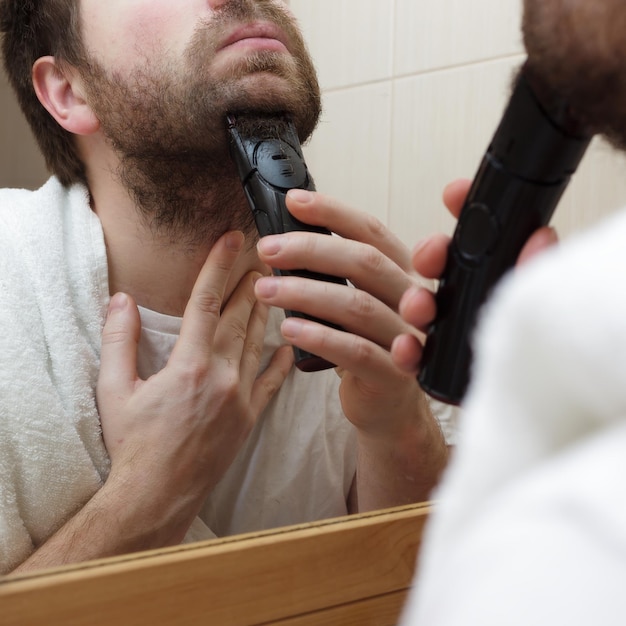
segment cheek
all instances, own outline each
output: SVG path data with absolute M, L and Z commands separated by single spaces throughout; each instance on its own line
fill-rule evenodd
M 95 3 L 83 9 L 84 37 L 88 50 L 108 68 L 120 70 L 123 75 L 131 68 L 161 55 L 180 55 L 184 51 L 199 19 L 209 19 L 211 11 L 207 7 L 206 1 L 192 0 L 187 2 L 166 0 L 142 0 L 138 1 L 120 0 L 110 0 L 106 3 Z

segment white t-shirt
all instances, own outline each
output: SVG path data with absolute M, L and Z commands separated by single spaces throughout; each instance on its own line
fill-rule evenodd
M 354 477 L 356 444 L 354 429 L 344 416 L 338 403 L 339 380 L 334 371 L 304 373 L 294 370 L 266 411 L 233 463 L 204 505 L 200 518 L 217 536 L 221 536 L 339 516 L 347 514 L 346 501 Z M 142 327 L 138 358 L 138 373 L 144 380 L 165 366 L 180 332 L 182 319 L 157 313 L 140 307 Z M 284 312 L 271 308 L 260 369 L 264 370 L 277 347 L 284 344 L 279 329 Z M 442 420 L 442 428 L 452 432 L 452 408 L 433 402 L 433 406 Z M 196 522 L 186 540 L 196 540 L 208 535 L 202 526 Z
M 338 402 L 338 378 L 333 370 L 304 374 L 294 369 L 283 386 L 269 405 L 233 463 L 204 505 L 200 517 L 214 534 L 221 536 L 339 516 L 347 514 L 346 501 L 356 468 L 356 445 L 354 428 L 343 415 Z M 165 367 L 180 331 L 182 319 L 140 308 L 142 327 L 138 359 L 138 373 L 143 380 Z M 276 347 L 285 344 L 278 333 L 283 311 L 271 309 L 260 369 L 266 368 Z M 202 526 L 195 524 L 187 540 L 204 538 Z

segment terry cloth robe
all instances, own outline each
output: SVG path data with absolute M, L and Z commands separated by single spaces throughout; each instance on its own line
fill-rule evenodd
M 89 500 L 102 484 L 109 470 L 108 458 L 103 444 L 95 398 L 101 336 L 108 299 L 108 284 L 105 246 L 98 218 L 90 210 L 86 190 L 76 186 L 69 193 L 53 178 L 38 191 L 0 190 L 0 573 L 16 566 Z M 82 262 L 68 267 L 65 261 L 68 253 Z

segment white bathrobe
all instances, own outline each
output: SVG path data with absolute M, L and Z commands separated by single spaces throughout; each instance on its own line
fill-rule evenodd
M 434 497 L 439 503 L 427 529 L 413 594 L 402 623 L 411 626 L 619 625 L 626 623 L 626 333 L 626 210 L 585 235 L 576 237 L 545 254 L 504 281 L 483 314 L 477 335 L 475 371 L 460 423 L 459 444 L 440 490 Z
M 0 572 L 6 571 L 19 563 L 91 497 L 101 485 L 109 470 L 108 459 L 102 440 L 94 392 L 98 372 L 101 331 L 108 299 L 105 246 L 99 221 L 92 212 L 84 213 L 89 201 L 84 190 L 77 187 L 67 193 L 55 180 L 37 192 L 0 190 Z M 69 253 L 81 261 L 69 267 L 65 261 Z M 78 212 L 81 218 L 71 219 Z

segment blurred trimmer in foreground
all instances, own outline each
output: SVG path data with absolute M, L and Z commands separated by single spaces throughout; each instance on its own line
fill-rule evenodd
M 483 159 L 459 218 L 449 250 L 447 265 L 441 278 L 436 296 L 437 316 L 428 333 L 418 380 L 427 393 L 437 399 L 450 404 L 460 404 L 469 383 L 472 357 L 471 339 L 479 310 L 495 284 L 514 264 L 523 246 L 532 233 L 540 227 L 548 224 L 561 197 L 587 149 L 591 136 L 568 105 L 543 86 L 526 64 L 517 78 L 512 95 L 491 143 Z

